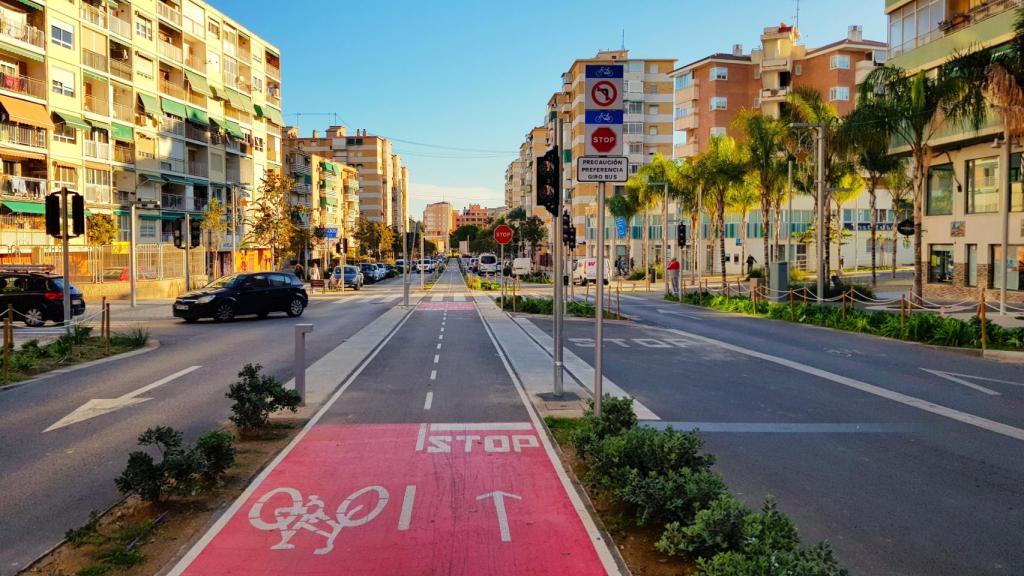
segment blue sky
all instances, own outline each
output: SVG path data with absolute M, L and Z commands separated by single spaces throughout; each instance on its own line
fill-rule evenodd
M 747 51 L 757 45 L 762 27 L 795 20 L 796 0 L 737 0 L 713 2 L 690 0 L 605 1 L 499 0 L 395 0 L 387 2 L 336 0 L 210 0 L 213 5 L 282 49 L 284 113 L 289 124 L 297 122 L 294 113 L 335 113 L 350 130 L 361 128 L 392 138 L 411 174 L 410 211 L 418 216 L 426 203 L 446 198 L 458 209 L 472 201 L 494 206 L 502 204 L 504 171 L 529 129 L 542 121 L 547 100 L 560 85 L 560 76 L 576 58 L 592 57 L 598 50 L 619 48 L 625 30 L 625 46 L 638 58 L 676 58 L 681 65 L 741 42 Z M 800 26 L 805 44 L 812 47 L 844 38 L 848 24 L 862 24 L 867 39 L 886 40 L 883 0 L 803 0 L 800 4 Z M 307 116 L 298 123 L 304 134 L 326 127 L 332 119 L 326 116 Z

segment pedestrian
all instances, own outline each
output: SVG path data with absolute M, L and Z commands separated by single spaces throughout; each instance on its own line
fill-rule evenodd
M 321 271 L 319 267 L 318 263 L 314 262 L 311 266 L 309 273 L 309 280 L 320 280 L 322 276 L 321 275 Z
M 752 272 L 753 266 L 757 261 L 752 254 L 748 255 L 746 260 L 747 270 L 748 277 Z
M 301 279 L 304 279 L 304 268 L 300 262 L 296 262 L 293 268 L 293 273 Z
M 629 262 L 629 270 L 632 271 L 635 267 L 635 262 L 634 258 L 630 257 Z
M 679 294 L 680 266 L 680 264 L 677 258 L 673 257 L 670 262 L 667 268 L 671 278 L 671 285 L 673 293 Z

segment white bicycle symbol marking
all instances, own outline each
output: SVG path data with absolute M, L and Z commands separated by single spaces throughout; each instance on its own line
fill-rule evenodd
M 607 112 L 603 112 L 595 115 L 595 123 L 612 123 L 612 115 Z
M 289 540 L 300 530 L 306 530 L 326 538 L 326 545 L 313 551 L 315 555 L 327 554 L 333 549 L 335 540 L 343 528 L 361 526 L 373 520 L 382 512 L 388 501 L 389 495 L 387 490 L 380 486 L 369 486 L 352 493 L 337 508 L 334 520 L 327 516 L 324 511 L 324 502 L 315 495 L 311 495 L 305 504 L 302 503 L 302 494 L 294 488 L 284 487 L 277 488 L 266 493 L 254 504 L 249 513 L 249 522 L 260 531 L 280 531 L 280 542 L 271 547 L 272 550 L 287 550 L 295 547 Z M 357 514 L 365 507 L 361 504 L 357 505 L 350 512 L 349 507 L 358 497 L 371 492 L 377 493 L 377 504 L 364 516 L 356 518 Z M 288 497 L 283 503 L 291 504 L 280 507 L 267 506 L 272 511 L 273 521 L 266 521 L 263 517 L 263 508 L 277 495 Z M 330 528 L 326 530 L 317 527 L 324 524 Z
M 594 77 L 613 77 L 613 72 L 611 68 L 607 66 L 602 66 L 597 68 L 594 72 Z

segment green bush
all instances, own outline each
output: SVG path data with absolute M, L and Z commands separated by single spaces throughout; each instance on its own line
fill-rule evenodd
M 636 270 L 627 276 L 626 280 L 633 281 L 637 281 L 642 280 L 646 277 L 644 271 L 640 270 Z
M 659 551 L 672 556 L 688 556 L 692 558 L 710 558 L 717 554 L 739 548 L 742 541 L 745 520 L 750 512 L 748 508 L 723 490 L 721 494 L 704 508 L 697 512 L 691 525 L 686 525 L 680 522 L 672 522 L 666 525 L 663 534 L 655 546 Z
M 762 267 L 756 267 L 751 269 L 748 273 L 747 278 L 751 279 L 760 278 L 765 278 L 766 276 L 765 269 Z
M 111 343 L 116 346 L 125 346 L 131 348 L 141 348 L 147 344 L 149 337 L 149 331 L 140 328 L 136 328 L 126 334 L 119 333 L 111 335 Z
M 665 474 L 685 468 L 700 470 L 709 468 L 714 462 L 713 456 L 701 453 L 703 442 L 695 432 L 681 432 L 669 428 L 661 431 L 648 427 L 634 427 L 621 434 L 604 438 L 595 444 L 590 451 L 590 478 L 597 484 L 606 488 L 612 488 L 623 481 L 626 476 L 635 472 L 645 476 L 651 474 Z
M 141 451 L 131 452 L 125 471 L 114 481 L 120 492 L 126 495 L 135 494 L 147 501 L 158 502 L 167 494 L 193 495 L 215 486 L 234 463 L 235 453 L 232 436 L 226 432 L 209 432 L 200 437 L 195 446 L 185 449 L 181 432 L 164 425 L 148 429 L 139 436 L 138 443 L 142 447 L 153 446 L 160 452 L 161 460 L 157 461 L 150 453 Z
M 602 402 L 602 412 L 600 417 L 594 416 L 594 403 L 592 399 L 588 401 L 588 406 L 583 415 L 579 429 L 573 436 L 572 440 L 575 451 L 582 458 L 588 457 L 590 449 L 598 442 L 609 436 L 618 435 L 637 426 L 637 420 L 633 407 L 633 399 L 629 397 L 613 397 L 605 393 Z
M 239 380 L 230 386 L 225 396 L 233 401 L 230 419 L 242 432 L 250 432 L 265 428 L 269 423 L 270 414 L 285 409 L 295 412 L 302 401 L 297 391 L 284 388 L 280 382 L 272 376 L 260 375 L 261 365 L 246 364 L 238 374 Z
M 642 526 L 651 523 L 663 524 L 673 522 L 689 524 L 699 512 L 714 501 L 726 491 L 726 485 L 720 476 L 707 469 L 692 470 L 686 467 L 660 474 L 652 473 L 643 474 L 633 469 L 627 471 L 620 484 L 611 490 L 616 499 L 631 506 L 635 512 L 637 523 Z
M 468 288 L 472 290 L 477 290 L 481 289 L 481 281 L 479 277 L 467 275 L 465 278 L 465 282 Z

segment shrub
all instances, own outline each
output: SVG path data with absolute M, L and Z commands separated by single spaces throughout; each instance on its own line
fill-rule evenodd
M 707 469 L 694 470 L 684 468 L 661 474 L 652 473 L 642 474 L 635 470 L 628 470 L 621 482 L 612 492 L 616 499 L 633 507 L 638 525 L 645 525 L 652 522 L 663 525 L 667 522 L 690 523 L 698 513 L 726 491 L 726 485 L 720 476 Z
M 572 439 L 575 450 L 580 457 L 586 458 L 592 446 L 607 437 L 620 434 L 637 426 L 637 420 L 633 407 L 633 399 L 629 397 L 615 397 L 605 394 L 602 401 L 602 412 L 600 417 L 594 416 L 594 403 L 592 399 L 588 401 L 588 407 L 585 411 L 579 429 Z
M 141 348 L 147 344 L 149 337 L 149 331 L 140 328 L 136 328 L 126 334 L 111 334 L 111 343 L 116 346 L 123 346 L 131 348 Z
M 162 458 L 159 462 L 149 453 L 141 451 L 131 452 L 125 471 L 114 481 L 120 492 L 126 495 L 135 494 L 148 502 L 159 502 L 167 493 L 193 495 L 218 484 L 230 467 L 234 464 L 235 452 L 232 436 L 226 432 L 208 432 L 199 438 L 195 446 L 185 449 L 181 432 L 164 425 L 148 429 L 138 437 L 139 446 L 156 446 Z
M 661 538 L 655 545 L 658 550 L 666 554 L 676 556 L 686 555 L 695 558 L 709 558 L 719 553 L 737 549 L 742 541 L 745 519 L 750 513 L 749 508 L 724 491 L 705 508 L 696 513 L 693 523 L 687 526 L 679 522 L 674 522 L 667 524 Z
M 261 365 L 246 364 L 238 374 L 239 380 L 230 386 L 225 396 L 233 401 L 231 420 L 242 431 L 249 432 L 265 428 L 269 423 L 270 414 L 285 409 L 296 412 L 301 400 L 298 391 L 284 388 L 280 382 L 272 376 L 260 375 Z
M 479 278 L 475 276 L 466 276 L 465 281 L 468 288 L 473 290 L 477 290 L 481 289 L 481 282 Z
M 758 278 L 765 278 L 766 276 L 765 271 L 763 267 L 757 267 L 751 269 L 748 274 L 747 277 L 751 279 Z
M 630 281 L 636 281 L 643 280 L 646 274 L 641 270 L 637 270 L 628 275 L 626 279 Z
M 590 452 L 590 475 L 594 482 L 606 488 L 611 488 L 622 482 L 624 477 L 634 471 L 642 475 L 663 474 L 684 468 L 699 470 L 710 468 L 714 461 L 713 456 L 700 453 L 704 443 L 695 432 L 682 432 L 671 429 L 659 430 L 648 427 L 634 427 L 621 434 L 604 438 L 595 444 Z

